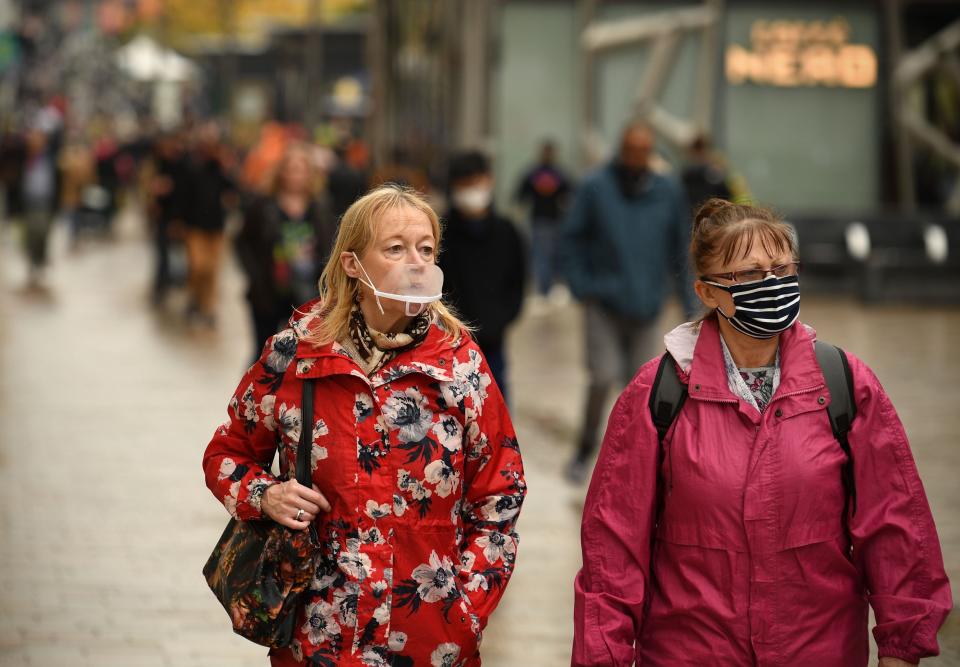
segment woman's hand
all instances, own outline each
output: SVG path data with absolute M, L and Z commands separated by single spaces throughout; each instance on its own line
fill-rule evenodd
M 264 514 L 283 526 L 296 530 L 305 530 L 317 516 L 320 511 L 329 512 L 331 508 L 330 504 L 315 485 L 310 488 L 303 486 L 295 480 L 290 480 L 269 487 L 264 493 L 261 499 L 261 508 Z
M 879 667 L 917 667 L 917 663 L 910 663 L 900 659 L 891 657 L 881 657 L 879 660 Z

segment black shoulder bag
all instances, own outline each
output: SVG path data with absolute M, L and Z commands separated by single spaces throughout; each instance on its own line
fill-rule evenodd
M 247 521 L 231 519 L 203 569 L 203 573 L 210 587 L 229 615 L 236 633 L 258 644 L 274 648 L 287 646 L 291 642 L 297 613 L 302 596 L 313 578 L 319 551 L 315 525 L 306 530 L 292 530 L 268 519 Z M 301 432 L 297 453 L 296 480 L 306 487 L 312 486 L 310 459 L 313 416 L 313 380 L 304 380 Z

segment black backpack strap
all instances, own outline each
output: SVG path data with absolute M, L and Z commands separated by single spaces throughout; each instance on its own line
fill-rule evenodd
M 853 463 L 853 455 L 848 439 L 848 434 L 856 413 L 852 375 L 846 355 L 840 348 L 821 341 L 815 341 L 816 356 L 832 399 L 827 410 L 833 433 L 847 457 L 842 470 L 842 477 L 846 495 L 844 511 L 845 519 L 849 509 L 851 517 L 856 514 L 857 500 Z
M 687 386 L 681 382 L 673 358 L 669 352 L 665 352 L 661 358 L 651 390 L 649 405 L 653 422 L 657 430 L 659 444 L 662 445 L 666 435 L 688 396 Z
M 296 479 L 301 485 L 312 488 L 312 475 L 311 464 L 313 421 L 314 393 L 314 379 L 308 378 L 303 381 L 301 416 L 301 432 L 297 450 Z M 311 524 L 309 528 L 310 536 L 314 543 L 319 543 L 315 525 Z
M 688 396 L 687 387 L 680 381 L 674 360 L 669 352 L 665 352 L 661 358 L 651 390 L 649 405 L 653 422 L 658 434 L 656 509 L 656 519 L 652 533 L 655 538 L 656 528 L 660 524 L 666 496 L 661 472 L 664 459 L 664 439 Z

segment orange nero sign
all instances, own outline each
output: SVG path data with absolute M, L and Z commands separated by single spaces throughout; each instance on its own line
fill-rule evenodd
M 878 67 L 876 53 L 870 45 L 850 43 L 850 26 L 844 17 L 837 17 L 829 21 L 777 20 L 757 20 L 752 23 L 750 33 L 750 49 L 735 43 L 727 47 L 725 57 L 725 74 L 728 82 L 737 86 L 748 83 L 781 87 L 806 87 L 819 86 L 853 88 L 870 88 L 876 84 Z

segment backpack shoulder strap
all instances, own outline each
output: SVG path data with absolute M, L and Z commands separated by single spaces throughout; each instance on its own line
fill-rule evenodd
M 817 340 L 815 344 L 815 351 L 818 363 L 824 376 L 831 398 L 827 410 L 833 433 L 847 457 L 843 470 L 843 480 L 852 514 L 856 514 L 856 490 L 853 473 L 853 456 L 847 436 L 856 415 L 856 405 L 854 397 L 852 373 L 845 353 L 839 347 Z
M 852 376 L 846 355 L 841 349 L 831 344 L 816 340 L 815 346 L 816 356 L 831 395 L 831 402 L 827 409 L 835 435 L 848 432 L 856 415 L 856 406 L 853 396 L 853 385 Z
M 688 396 L 687 387 L 680 381 L 674 360 L 669 352 L 665 352 L 661 358 L 651 390 L 649 405 L 653 422 L 657 430 L 659 443 L 662 445 L 666 435 Z

